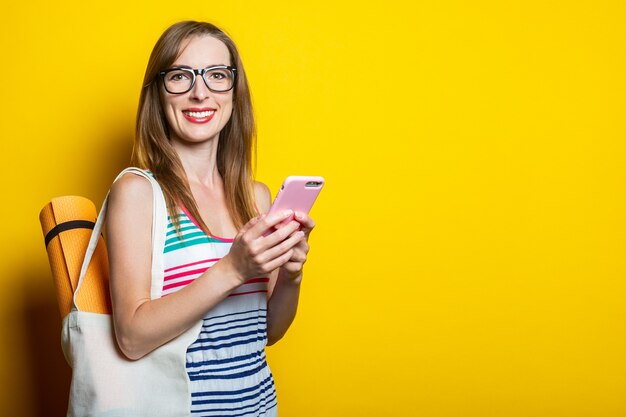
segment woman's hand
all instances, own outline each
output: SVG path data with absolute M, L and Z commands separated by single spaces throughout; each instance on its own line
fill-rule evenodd
M 299 223 L 299 232 L 304 234 L 303 238 L 298 241 L 293 247 L 291 256 L 288 261 L 281 266 L 280 276 L 292 280 L 297 280 L 301 279 L 303 266 L 306 261 L 309 250 L 308 238 L 316 223 L 305 213 L 297 212 L 295 214 L 294 220 Z
M 289 263 L 290 270 L 301 270 L 302 263 L 300 259 L 306 259 L 306 252 L 308 248 L 306 241 L 307 234 L 310 230 L 308 221 L 304 223 L 306 229 L 300 230 L 303 220 L 299 218 L 288 220 L 294 216 L 293 211 L 287 210 L 282 212 L 259 216 L 252 219 L 239 231 L 234 240 L 229 253 L 223 259 L 230 263 L 238 275 L 242 283 L 253 278 L 266 276 L 274 270 Z
M 296 314 L 299 296 L 303 265 L 306 261 L 309 248 L 307 239 L 316 222 L 303 213 L 295 213 L 294 219 L 298 225 L 298 230 L 291 235 L 301 234 L 302 238 L 297 241 L 290 251 L 291 255 L 281 266 L 277 274 L 273 274 L 270 285 L 267 315 L 267 328 L 268 346 L 281 339 L 293 321 Z

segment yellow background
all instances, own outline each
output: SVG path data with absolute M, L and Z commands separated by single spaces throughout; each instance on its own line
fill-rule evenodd
M 59 319 L 38 217 L 39 209 L 54 195 L 81 194 L 100 204 L 114 175 L 129 162 L 138 93 L 150 50 L 161 32 L 173 22 L 189 18 L 214 22 L 230 33 L 240 47 L 250 80 L 259 123 L 258 177 L 275 191 L 287 174 L 324 175 L 328 183 L 311 215 L 317 220 L 298 318 L 285 339 L 269 350 L 283 417 L 482 416 L 626 416 L 626 204 L 624 184 L 626 180 L 626 7 L 624 1 L 420 1 L 346 2 L 325 0 L 297 5 L 290 1 L 226 2 L 119 1 L 55 3 L 39 1 L 5 3 L 0 19 L 0 107 L 0 154 L 2 235 L 0 269 L 0 416 L 61 416 L 70 375 L 60 351 Z

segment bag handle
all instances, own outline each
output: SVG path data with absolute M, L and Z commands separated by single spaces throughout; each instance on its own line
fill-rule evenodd
M 163 254 L 165 242 L 165 231 L 167 227 L 167 211 L 164 196 L 160 186 L 154 177 L 143 170 L 134 167 L 130 167 L 123 170 L 115 179 L 113 183 L 127 173 L 131 173 L 145 178 L 151 183 L 153 199 L 152 240 L 152 260 L 151 271 L 152 275 L 151 284 L 151 299 L 161 298 L 164 276 Z M 109 193 L 107 193 L 93 230 L 91 236 L 82 265 L 76 289 L 73 295 L 73 309 L 79 310 L 76 300 L 78 292 L 84 279 L 104 225 Z

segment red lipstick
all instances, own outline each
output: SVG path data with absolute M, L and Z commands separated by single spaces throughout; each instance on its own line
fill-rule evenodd
M 207 123 L 212 119 L 217 109 L 211 108 L 189 108 L 182 111 L 183 115 L 187 120 L 191 122 L 200 124 Z

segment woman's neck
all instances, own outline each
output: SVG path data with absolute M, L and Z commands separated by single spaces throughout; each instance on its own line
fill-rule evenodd
M 217 159 L 218 137 L 202 143 L 193 143 L 177 141 L 173 141 L 173 145 L 181 161 L 189 182 L 205 186 L 211 188 L 222 184 L 222 180 L 217 167 Z

